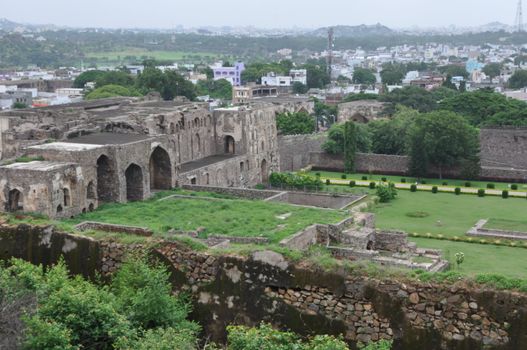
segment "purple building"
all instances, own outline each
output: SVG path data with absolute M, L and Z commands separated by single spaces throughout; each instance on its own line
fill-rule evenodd
M 213 68 L 214 76 L 214 80 L 224 79 L 230 82 L 234 86 L 241 86 L 241 73 L 245 70 L 245 66 L 243 62 L 239 61 L 235 63 L 234 67 L 221 67 Z

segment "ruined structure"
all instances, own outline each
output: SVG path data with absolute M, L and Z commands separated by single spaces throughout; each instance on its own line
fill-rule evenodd
M 312 103 L 303 98 L 257 100 L 246 106 L 209 111 L 207 104 L 186 102 L 138 101 L 127 97 L 38 109 L 17 111 L 0 114 L 0 159 L 12 159 L 24 155 L 28 163 L 16 162 L 0 167 L 0 209 L 8 212 L 21 211 L 42 213 L 50 217 L 67 217 L 95 209 L 103 202 L 125 202 L 148 198 L 153 191 L 164 190 L 187 184 L 247 187 L 266 182 L 270 172 L 279 170 L 279 159 L 275 114 L 287 111 L 312 110 Z
M 376 100 L 360 100 L 351 102 L 339 104 L 338 118 L 338 122 L 341 123 L 348 121 L 353 121 L 359 123 L 367 123 L 374 120 L 381 118 L 381 115 L 387 103 L 380 102 Z

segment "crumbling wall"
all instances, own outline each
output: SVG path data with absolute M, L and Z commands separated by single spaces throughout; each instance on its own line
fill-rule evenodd
M 280 157 L 280 171 L 284 172 L 289 171 L 296 171 L 306 167 L 311 164 L 310 153 L 313 152 L 321 152 L 322 148 L 322 144 L 326 141 L 327 137 L 324 133 L 320 135 L 301 135 L 279 136 L 278 140 Z

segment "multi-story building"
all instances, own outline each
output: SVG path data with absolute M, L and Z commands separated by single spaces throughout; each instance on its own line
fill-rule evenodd
M 239 61 L 232 67 L 212 67 L 214 75 L 213 76 L 214 80 L 224 79 L 230 82 L 234 86 L 241 86 L 241 73 L 245 70 L 245 66 L 243 62 Z

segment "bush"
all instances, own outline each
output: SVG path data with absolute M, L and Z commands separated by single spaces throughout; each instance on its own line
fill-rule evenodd
M 331 185 L 331 183 L 330 179 L 326 179 L 326 184 L 327 186 Z
M 376 193 L 379 198 L 380 203 L 385 203 L 389 202 L 394 199 L 397 195 L 397 190 L 396 190 L 394 185 L 391 183 L 387 185 L 383 183 L 381 183 L 377 188 L 377 189 Z
M 374 182 L 370 182 L 369 187 L 371 189 L 375 189 L 376 185 L 376 183 Z
M 368 179 L 368 177 L 366 176 L 362 176 L 361 179 L 363 181 L 367 181 Z
M 427 181 L 426 180 L 422 180 L 421 183 L 422 184 L 427 184 Z
M 456 195 L 460 195 L 461 193 L 461 188 L 457 187 L 456 187 L 454 192 L 455 192 Z
M 406 178 L 401 178 L 401 183 L 406 183 L 407 179 L 406 181 Z
M 433 186 L 432 189 L 432 193 L 436 194 L 438 191 L 438 187 L 437 186 Z
M 507 199 L 509 196 L 509 191 L 507 190 L 503 190 L 502 193 L 502 197 L 503 199 Z
M 483 189 L 478 189 L 478 194 L 477 192 L 478 197 L 484 197 L 485 195 L 485 190 Z
M 342 174 L 341 177 L 341 179 L 345 180 L 346 178 L 347 180 L 347 175 L 346 174 Z
M 495 185 L 496 184 L 490 183 L 486 185 L 487 189 L 495 189 Z
M 416 192 L 417 190 L 417 185 L 413 184 L 412 184 L 410 188 L 411 193 L 412 192 Z
M 349 183 L 349 187 L 355 187 L 356 186 L 356 182 L 354 181 L 350 181 Z
M 318 171 L 315 175 L 317 176 L 315 177 L 321 177 L 321 173 L 319 172 Z
M 516 184 L 512 184 L 511 187 L 512 190 L 518 190 L 518 185 Z
M 471 182 L 465 182 L 465 187 L 471 187 Z
M 317 188 L 321 187 L 322 183 L 319 177 L 314 178 L 306 174 L 279 173 L 272 173 L 269 178 L 269 181 L 272 186 L 278 187 L 285 186 L 298 188 L 300 189 L 306 187 L 313 188 Z
M 381 178 L 382 182 L 386 182 L 387 180 L 387 178 L 385 177 L 383 177 Z
M 444 186 L 448 186 L 448 182 L 443 182 L 442 185 Z

